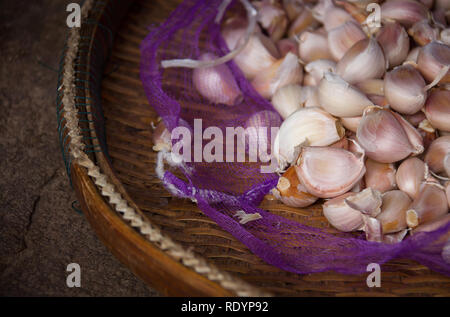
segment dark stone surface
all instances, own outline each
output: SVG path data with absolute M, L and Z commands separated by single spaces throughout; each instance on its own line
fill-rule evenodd
M 158 296 L 156 292 L 148 287 L 113 257 L 97 238 L 84 217 L 73 210 L 71 206 L 76 198 L 68 181 L 58 143 L 55 106 L 56 70 L 67 29 L 65 24 L 67 3 L 76 1 L 58 0 L 42 0 L 26 1 L 0 0 L 0 206 L 0 295 L 15 296 Z M 67 265 L 73 262 L 81 265 L 81 288 L 66 287 Z

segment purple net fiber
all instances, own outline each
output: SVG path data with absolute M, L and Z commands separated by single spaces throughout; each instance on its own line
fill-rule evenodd
M 344 233 L 337 235 L 328 233 L 324 230 L 307 226 L 270 213 L 257 207 L 264 197 L 277 184 L 278 174 L 260 173 L 260 163 L 229 163 L 225 162 L 201 163 L 185 163 L 187 168 L 183 169 L 185 181 L 168 171 L 164 172 L 163 181 L 166 187 L 176 190 L 179 197 L 195 198 L 201 210 L 221 227 L 247 246 L 251 251 L 268 263 L 284 270 L 301 274 L 333 270 L 345 274 L 359 274 L 365 272 L 368 264 L 373 263 L 382 264 L 397 257 L 415 260 L 442 274 L 450 275 L 450 264 L 445 262 L 441 254 L 450 232 L 450 223 L 433 232 L 421 233 L 408 237 L 400 243 L 392 244 L 369 242 L 362 237 Z M 141 45 L 141 78 L 149 102 L 163 119 L 169 131 L 177 127 L 181 119 L 193 126 L 194 119 L 202 119 L 203 129 L 212 126 L 221 128 L 242 126 L 251 115 L 264 110 L 276 112 L 270 103 L 255 92 L 233 61 L 225 63 L 231 70 L 244 96 L 244 100 L 240 105 L 232 107 L 213 104 L 197 93 L 192 82 L 192 68 L 161 68 L 161 61 L 173 59 L 198 59 L 202 53 L 212 53 L 220 57 L 230 52 L 220 34 L 220 26 L 213 21 L 223 0 L 185 0 L 172 14 L 165 23 L 152 30 Z M 263 218 L 241 224 L 235 214 L 240 209 L 248 214 L 259 213 Z M 233 1 L 233 9 L 239 9 L 239 2 Z

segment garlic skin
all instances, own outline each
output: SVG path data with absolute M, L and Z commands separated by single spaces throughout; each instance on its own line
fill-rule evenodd
M 414 235 L 421 232 L 431 232 L 436 230 L 442 227 L 448 223 L 450 222 L 450 213 L 448 213 L 444 215 L 437 218 L 432 221 L 422 224 L 412 230 L 410 234 Z
M 367 241 L 378 242 L 382 242 L 383 238 L 382 233 L 382 229 L 380 221 L 378 219 L 364 215 L 363 214 L 363 219 L 364 223 L 363 230 L 365 232 Z
M 358 116 L 354 117 L 341 117 L 340 120 L 345 129 L 349 130 L 352 132 L 356 133 L 359 125 L 362 119 L 362 116 Z
M 390 67 L 394 67 L 399 65 L 404 62 L 407 58 L 410 47 L 410 41 L 408 35 L 406 31 L 399 23 L 395 22 L 386 22 L 383 26 L 379 32 L 377 33 L 376 38 L 383 50 Z
M 448 203 L 444 189 L 440 184 L 427 182 L 422 184 L 417 198 L 413 200 L 406 213 L 406 219 L 408 227 L 413 228 L 417 227 L 418 225 L 432 221 L 448 213 Z
M 301 208 L 310 206 L 316 202 L 318 198 L 306 192 L 306 190 L 300 183 L 297 177 L 294 166 L 292 166 L 286 170 L 282 177 L 280 177 L 276 188 L 273 192 L 280 201 L 286 205 L 293 207 L 297 207 Z
M 289 52 L 284 58 L 276 62 L 269 67 L 263 70 L 255 76 L 251 83 L 254 89 L 262 96 L 267 99 L 270 99 L 276 91 L 278 89 L 286 85 L 302 83 L 303 77 L 303 70 L 298 61 L 297 56 Z
M 445 28 L 447 29 L 442 30 L 439 37 L 442 42 L 447 45 L 450 46 L 450 28 Z
M 429 82 L 433 81 L 437 78 L 444 67 L 450 65 L 450 47 L 444 44 L 439 42 L 434 41 L 424 46 L 423 46 L 419 53 L 417 60 L 418 69 L 422 74 L 425 79 Z M 450 83 L 450 71 L 447 71 L 446 75 L 438 83 L 445 84 Z
M 420 73 L 412 65 L 406 64 L 398 67 L 387 73 L 384 80 L 384 88 L 385 96 L 391 108 L 403 114 L 407 114 L 411 115 L 418 112 L 424 105 L 427 97 L 427 93 L 425 89 L 426 83 Z
M 386 67 L 386 63 L 383 51 L 376 39 L 372 38 L 368 39 L 365 39 L 358 42 L 351 47 L 337 64 L 336 69 L 336 73 L 349 83 L 353 84 L 369 79 L 380 78 L 384 75 Z
M 402 162 L 399 166 L 397 170 L 396 177 L 396 182 L 399 189 L 407 194 L 411 199 L 415 199 L 418 196 L 421 184 L 428 178 L 428 167 L 426 163 L 415 157 L 411 157 Z
M 292 39 L 286 38 L 278 41 L 277 41 L 276 45 L 281 56 L 281 57 L 285 57 L 289 52 L 298 56 L 298 45 L 296 41 Z
M 363 93 L 367 95 L 372 95 L 383 96 L 385 95 L 384 88 L 384 80 L 382 79 L 369 79 L 362 81 L 355 84 L 356 87 Z
M 323 22 L 325 29 L 328 32 L 336 28 L 349 21 L 353 21 L 356 22 L 356 21 L 348 12 L 341 8 L 334 6 L 330 6 L 325 12 L 324 18 L 322 22 Z
M 405 115 L 404 117 L 410 124 L 416 128 L 420 126 L 419 125 L 426 119 L 425 113 L 424 115 L 423 111 L 418 111 L 417 113 L 410 115 Z
M 272 98 L 271 102 L 275 109 L 280 114 L 283 119 L 286 119 L 290 115 L 299 109 L 303 107 L 302 101 L 304 97 L 304 91 L 302 86 L 295 84 L 291 84 L 282 87 L 278 89 Z
M 449 209 L 450 207 L 450 182 L 446 182 L 445 187 L 445 191 L 447 199 Z M 448 157 L 450 157 L 449 155 Z
M 294 162 L 297 158 L 302 145 L 315 146 L 327 146 L 341 139 L 344 135 L 345 131 L 337 119 L 333 117 L 328 113 L 317 107 L 310 107 L 306 108 L 302 108 L 293 113 L 283 122 L 275 139 L 274 146 L 275 157 L 277 158 L 280 168 L 283 169 Z
M 428 11 L 426 7 L 422 4 L 418 2 L 410 0 L 393 0 L 384 2 L 381 6 L 381 14 L 382 20 L 394 20 L 398 22 L 407 27 L 411 27 L 415 23 L 422 20 L 427 18 Z
M 393 163 L 401 160 L 412 154 L 420 154 L 423 150 L 423 146 L 420 147 L 420 144 L 415 144 L 417 140 L 411 140 L 408 134 L 412 134 L 412 131 L 406 132 L 404 127 L 414 129 L 407 121 L 401 122 L 396 117 L 393 112 L 379 107 L 372 107 L 365 110 L 363 117 L 357 131 L 357 137 L 358 141 L 365 151 L 367 156 L 372 159 L 381 163 Z
M 171 134 L 166 127 L 163 121 L 160 121 L 157 125 L 152 134 L 152 137 L 153 145 L 152 149 L 157 152 L 160 151 L 171 151 L 172 145 Z
M 383 235 L 382 241 L 383 243 L 392 244 L 398 243 L 402 241 L 407 234 L 408 233 L 408 229 L 404 229 L 395 233 L 392 233 Z
M 312 80 L 311 84 L 314 86 L 318 85 L 320 81 L 324 76 L 325 72 L 333 72 L 335 71 L 336 63 L 333 61 L 324 59 L 320 59 L 309 63 L 304 67 L 305 71 L 310 75 Z
M 289 28 L 288 35 L 289 37 L 293 37 L 300 34 L 304 31 L 310 28 L 315 29 L 318 25 L 317 21 L 314 18 L 311 11 L 308 8 L 304 7 L 304 8 L 292 23 Z
M 198 92 L 212 103 L 221 104 L 232 106 L 240 103 L 243 99 L 242 93 L 233 75 L 227 65 L 222 64 L 213 67 L 195 68 L 193 71 L 193 75 L 192 80 L 195 87 Z M 201 54 L 200 60 L 205 61 L 215 60 L 218 57 L 210 53 Z
M 445 171 L 444 164 L 444 159 L 446 155 L 450 152 L 450 136 L 441 136 L 433 141 L 427 150 L 424 157 L 424 161 L 429 165 L 430 170 L 437 174 L 439 174 Z
M 350 190 L 363 176 L 365 172 L 364 159 L 364 151 L 356 154 L 343 149 L 330 147 L 302 147 L 299 158 L 295 167 L 299 180 L 309 193 L 321 198 L 329 198 L 338 196 L 343 194 Z
M 350 232 L 360 230 L 364 224 L 362 215 L 360 211 L 354 209 L 347 205 L 345 201 L 346 198 L 351 197 L 357 195 L 356 193 L 346 193 L 342 195 L 327 201 L 322 205 L 324 215 L 333 227 L 341 231 L 346 232 Z
M 361 40 L 365 39 L 367 36 L 361 28 L 359 24 L 354 21 L 350 20 L 339 26 L 329 31 L 327 37 L 329 50 L 332 56 L 335 61 L 339 61 L 352 46 Z
M 317 95 L 319 102 L 323 109 L 324 109 L 334 116 L 343 117 L 353 117 L 362 115 L 365 108 L 369 106 L 373 106 L 373 103 L 362 93 L 355 87 L 349 84 L 338 75 L 331 73 L 325 73 L 324 77 L 320 82 L 317 89 Z
M 260 2 L 254 2 L 253 4 L 258 11 L 258 21 L 261 25 L 267 32 L 272 40 L 276 42 L 283 37 L 287 29 L 288 23 L 288 18 L 284 10 L 276 3 L 274 3 L 269 0 L 264 0 Z
M 327 37 L 317 32 L 304 31 L 300 36 L 299 41 L 299 57 L 302 62 L 306 64 L 319 59 L 333 59 L 329 51 Z
M 371 217 L 376 217 L 381 213 L 382 198 L 381 194 L 378 190 L 368 187 L 358 193 L 354 196 L 349 197 L 345 200 L 348 205 L 354 209 L 359 210 L 362 214 L 367 215 Z
M 434 89 L 430 94 L 427 100 L 425 105 L 424 112 L 429 122 L 433 128 L 438 129 L 444 131 L 450 132 L 450 90 L 442 90 Z
M 303 4 L 301 1 L 295 0 L 283 0 L 282 3 L 283 8 L 287 15 L 289 20 L 291 21 L 295 20 L 304 9 Z
M 407 136 L 409 141 L 413 148 L 413 151 L 412 155 L 418 155 L 424 152 L 425 147 L 424 146 L 424 142 L 422 136 L 417 129 L 414 128 L 404 117 L 397 113 L 393 111 L 390 111 L 400 124 L 404 130 Z
M 412 62 L 416 64 L 417 64 L 418 56 L 420 52 L 421 47 L 416 47 L 409 51 L 409 52 L 406 58 L 406 61 Z
M 440 38 L 440 34 L 439 29 L 435 28 L 432 27 L 429 22 L 428 19 L 425 19 L 415 23 L 408 31 L 408 33 L 414 40 L 418 45 L 423 46 L 433 41 L 435 41 L 439 39 Z
M 394 233 L 407 228 L 406 217 L 406 212 L 412 201 L 409 196 L 400 190 L 394 190 L 386 192 L 382 196 L 382 203 L 381 212 L 376 218 L 381 222 L 382 230 L 383 234 Z
M 366 168 L 366 172 L 364 178 L 366 186 L 379 191 L 382 193 L 392 190 L 396 187 L 396 176 L 395 178 L 396 170 L 392 163 L 380 163 L 368 158 L 365 163 Z

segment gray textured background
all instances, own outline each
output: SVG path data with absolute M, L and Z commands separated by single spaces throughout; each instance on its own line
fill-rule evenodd
M 0 295 L 5 296 L 158 296 L 156 292 L 149 288 L 113 257 L 97 238 L 84 217 L 73 210 L 71 205 L 76 199 L 67 178 L 58 143 L 55 106 L 56 70 L 67 29 L 65 25 L 66 5 L 75 0 L 36 0 L 30 1 L 0 0 L 0 214 Z M 67 288 L 66 283 L 66 266 L 73 261 L 81 265 L 81 288 Z

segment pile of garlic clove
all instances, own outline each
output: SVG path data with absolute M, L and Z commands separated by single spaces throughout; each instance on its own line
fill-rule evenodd
M 450 0 L 351 0 L 261 0 L 250 3 L 257 9 L 256 24 L 245 45 L 233 59 L 244 75 L 261 96 L 271 101 L 274 108 L 284 120 L 274 142 L 274 153 L 278 161 L 280 177 L 277 187 L 272 190 L 273 195 L 285 204 L 295 207 L 307 207 L 318 201 L 323 202 L 323 213 L 333 227 L 343 232 L 364 231 L 368 241 L 391 243 L 400 242 L 408 234 L 433 230 L 450 221 L 450 40 Z M 198 92 L 213 103 L 235 106 L 242 102 L 241 93 L 225 65 L 219 65 L 209 70 L 202 68 L 194 70 L 194 82 Z M 249 29 L 250 21 L 243 16 L 226 15 L 222 24 L 222 35 L 230 50 L 237 50 Z M 378 25 L 366 8 L 370 4 L 379 6 L 381 20 Z M 203 55 L 202 59 L 214 57 Z

